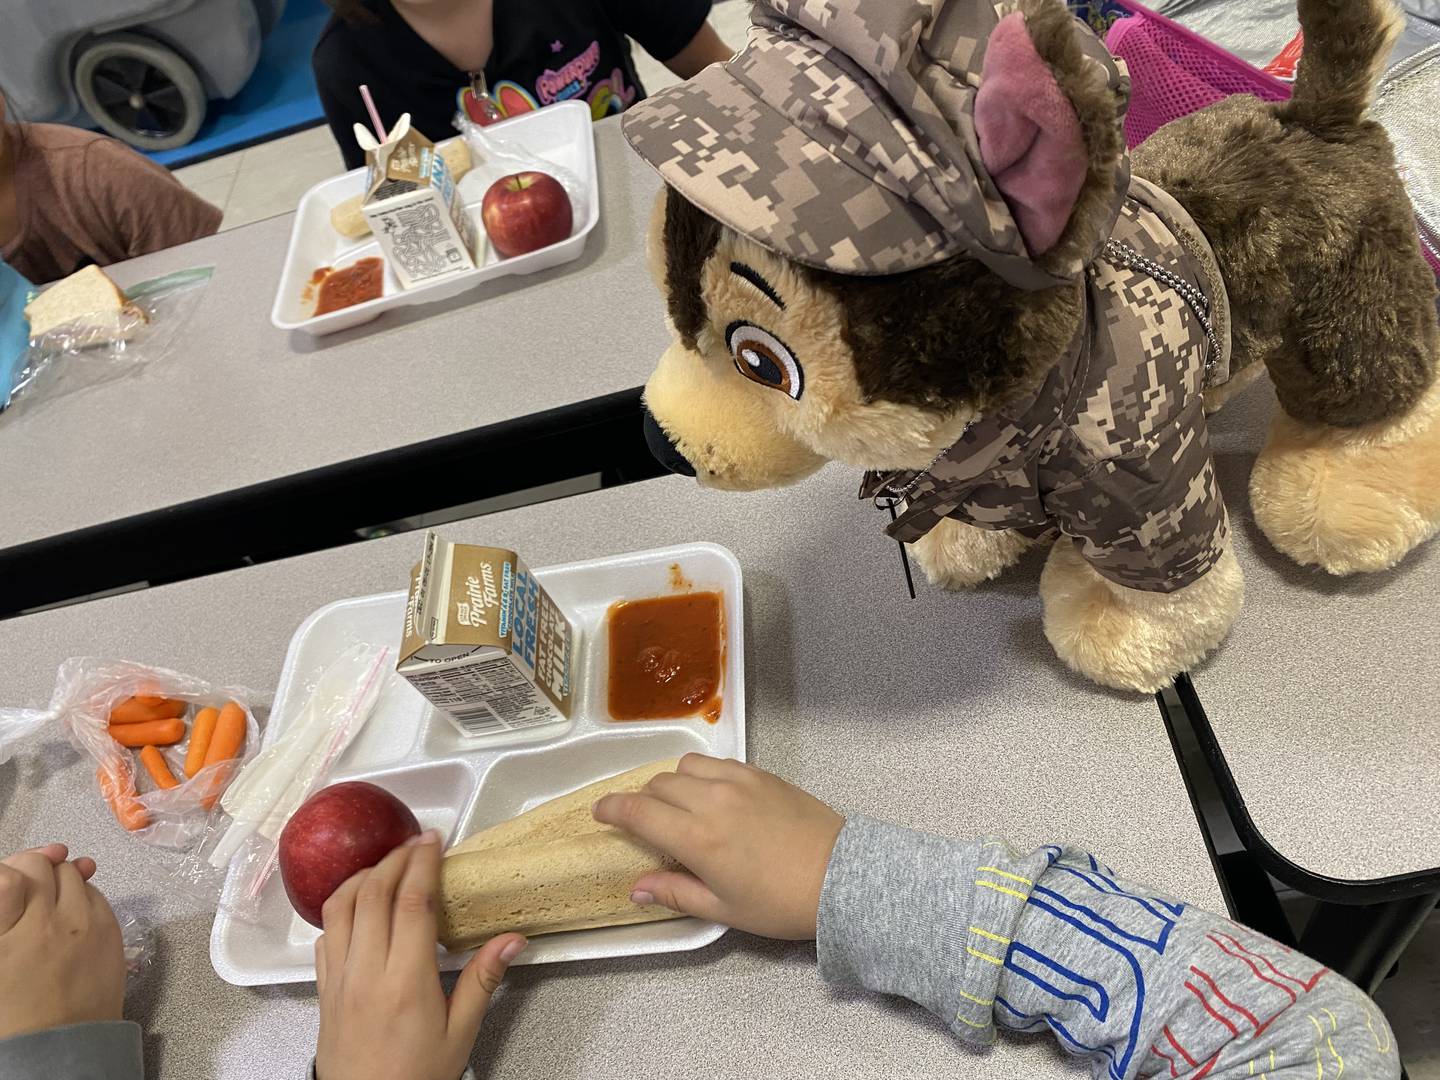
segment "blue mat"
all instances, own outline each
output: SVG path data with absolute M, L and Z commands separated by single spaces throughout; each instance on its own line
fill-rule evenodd
M 238 95 L 227 101 L 211 100 L 208 114 L 195 140 L 182 147 L 147 154 L 152 160 L 171 168 L 190 164 L 324 122 L 324 118 L 310 66 L 310 54 L 330 13 L 321 0 L 288 0 L 284 13 L 263 44 L 257 69 Z

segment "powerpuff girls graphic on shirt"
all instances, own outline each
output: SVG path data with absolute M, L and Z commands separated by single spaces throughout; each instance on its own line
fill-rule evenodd
M 606 77 L 596 78 L 602 56 L 599 40 L 594 40 L 568 59 L 560 59 L 568 49 L 558 38 L 549 44 L 557 62 L 541 71 L 530 89 L 511 79 L 500 79 L 490 89 L 490 96 L 504 119 L 548 105 L 567 100 L 584 100 L 590 105 L 593 121 L 624 111 L 638 96 L 637 87 L 627 83 L 624 71 L 617 65 Z M 457 93 L 458 107 L 476 123 L 486 123 L 486 118 L 482 104 L 474 89 L 468 85 Z

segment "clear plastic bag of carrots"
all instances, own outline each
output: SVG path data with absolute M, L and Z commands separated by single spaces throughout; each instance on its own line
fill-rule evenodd
M 199 838 L 229 782 L 259 746 L 259 729 L 251 707 L 257 695 L 242 688 L 222 687 L 170 670 L 122 661 L 83 657 L 63 661 L 48 709 L 0 709 L 0 763 L 7 759 L 22 742 L 57 726 L 75 747 L 94 761 L 97 790 L 119 826 L 148 842 L 166 848 L 186 848 Z

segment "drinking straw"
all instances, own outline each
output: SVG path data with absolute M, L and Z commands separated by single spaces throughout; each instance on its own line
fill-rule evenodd
M 377 109 L 373 101 L 368 85 L 360 84 L 359 91 L 370 117 L 379 141 L 382 145 L 386 140 L 386 130 L 381 120 Z

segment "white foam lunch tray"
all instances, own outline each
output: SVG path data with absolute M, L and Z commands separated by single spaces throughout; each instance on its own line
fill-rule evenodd
M 580 644 L 578 702 L 571 726 L 517 734 L 525 743 L 466 738 L 401 677 L 392 674 L 366 726 L 338 762 L 328 781 L 366 780 L 390 791 L 412 808 L 423 828 L 437 828 L 448 844 L 599 779 L 653 761 L 694 751 L 745 760 L 745 719 L 742 584 L 740 565 L 731 551 L 710 543 L 693 543 L 538 569 L 533 572 L 557 603 L 578 623 Z M 723 594 L 725 655 L 719 720 L 611 722 L 607 714 L 608 646 L 605 618 L 611 603 L 692 590 Z M 232 866 L 212 929 L 210 945 L 212 965 L 221 979 L 240 986 L 314 981 L 313 942 L 320 933 L 292 911 L 277 871 L 262 891 L 259 919 L 251 923 L 230 917 L 224 902 L 236 885 L 238 869 Z M 396 592 L 336 601 L 313 612 L 298 629 L 289 646 L 262 746 L 273 742 L 328 664 L 357 642 L 397 646 L 407 593 Z M 537 936 L 516 963 L 535 964 L 690 950 L 712 943 L 726 931 L 720 924 L 686 919 Z M 441 969 L 458 970 L 470 956 L 439 951 Z
M 578 258 L 599 218 L 598 181 L 590 107 L 583 102 L 564 102 L 516 116 L 495 129 L 533 154 L 563 168 L 579 179 L 583 188 L 583 201 L 574 205 L 575 228 L 569 239 L 523 255 L 503 259 L 486 240 L 480 217 L 481 193 L 465 205 L 475 224 L 483 248 L 480 265 L 404 290 L 387 262 L 381 297 L 319 316 L 309 316 L 305 292 L 316 268 L 345 267 L 364 257 L 381 256 L 380 244 L 371 236 L 353 239 L 342 236 L 331 226 L 330 211 L 341 202 L 364 191 L 365 169 L 356 169 L 313 186 L 302 196 L 294 219 L 286 257 L 271 315 L 272 323 L 281 329 L 324 335 L 366 323 L 388 309 L 446 300 L 500 276 L 534 273 Z

